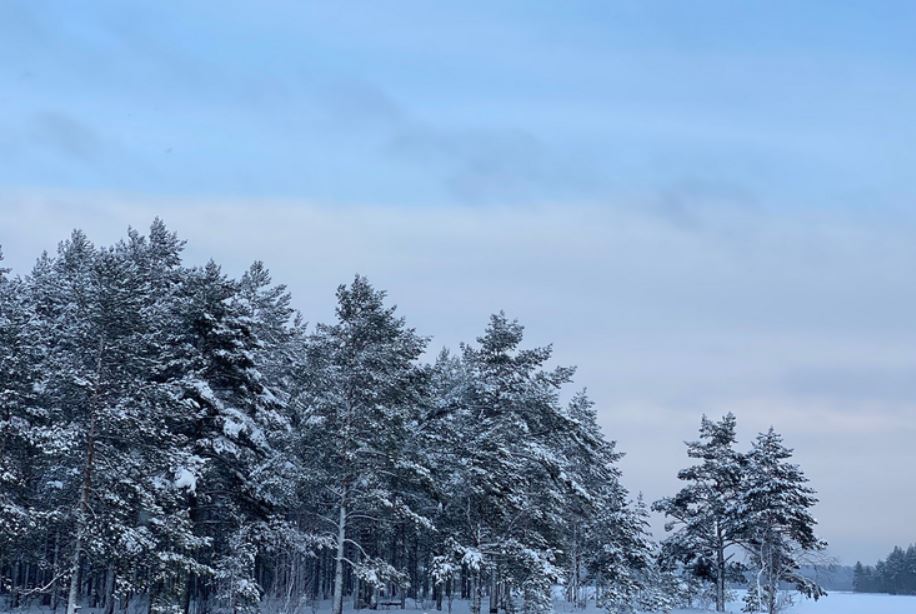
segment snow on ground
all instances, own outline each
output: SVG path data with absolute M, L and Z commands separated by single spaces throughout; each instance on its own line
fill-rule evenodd
M 916 596 L 902 596 L 840 592 L 832 592 L 828 596 L 817 601 L 798 599 L 796 604 L 786 614 L 916 614 Z M 556 602 L 555 609 L 556 614 L 606 614 L 605 610 L 598 609 L 592 604 L 585 610 L 577 609 L 565 602 Z M 386 610 L 390 614 L 438 614 L 434 607 L 420 607 L 419 605 L 402 610 L 398 609 Z M 468 614 L 469 610 L 467 601 L 454 601 L 451 614 Z M 687 609 L 678 609 L 671 614 L 693 614 L 710 612 L 713 610 Z M 742 605 L 740 601 L 730 604 L 729 612 L 740 613 Z M 328 611 L 330 603 L 327 608 L 318 610 L 317 614 Z M 488 611 L 485 602 L 481 612 Z M 447 609 L 444 605 L 442 614 L 447 614 Z
M 809 600 L 801 600 L 790 610 L 791 614 L 916 614 L 916 596 L 906 596 L 841 592 L 834 592 L 816 602 Z M 735 607 L 735 611 L 740 611 L 740 607 Z
M 844 592 L 831 592 L 828 596 L 817 601 L 798 599 L 796 604 L 785 614 L 916 614 L 916 596 L 901 596 Z M 406 609 L 393 608 L 386 610 L 379 609 L 378 613 L 395 614 L 439 614 L 432 603 L 410 603 Z M 585 610 L 578 609 L 564 601 L 557 601 L 555 605 L 555 613 L 560 614 L 607 614 L 605 610 L 597 608 L 591 603 Z M 330 610 L 330 602 L 322 602 L 315 608 L 307 607 L 300 610 L 298 614 L 327 614 Z M 469 614 L 469 602 L 456 600 L 452 604 L 451 614 Z M 694 614 L 711 612 L 713 610 L 691 609 L 677 609 L 671 614 Z M 741 613 L 742 604 L 739 600 L 729 605 L 729 612 Z M 448 614 L 447 604 L 443 603 L 442 614 Z M 346 614 L 354 614 L 358 612 L 345 607 Z M 481 611 L 487 613 L 486 598 Z M 362 614 L 369 614 L 372 610 L 361 610 Z
M 799 600 L 797 604 L 787 611 L 787 614 L 916 614 L 916 596 L 902 596 L 840 592 L 834 592 L 827 597 L 816 602 L 808 600 Z M 270 614 L 328 614 L 330 610 L 330 601 L 302 604 L 297 608 L 294 604 L 273 603 L 263 611 Z M 395 608 L 378 610 L 378 614 L 439 614 L 432 603 L 422 604 L 410 604 L 406 609 Z M 585 610 L 576 609 L 571 605 L 564 602 L 557 602 L 555 608 L 556 614 L 607 614 L 606 611 L 597 608 L 592 604 Z M 469 602 L 456 600 L 452 605 L 451 614 L 469 614 Z M 30 607 L 13 610 L 16 614 L 49 614 L 51 609 Z M 711 610 L 689 609 L 678 609 L 671 614 L 694 614 L 711 612 Z M 370 614 L 371 610 L 354 610 L 350 607 L 345 607 L 345 614 Z M 735 613 L 741 612 L 741 602 L 735 602 L 730 605 L 729 611 Z M 146 607 L 129 609 L 130 614 L 145 613 Z M 80 614 L 99 614 L 94 609 L 82 609 Z M 0 600 L 0 612 L 10 612 Z M 448 614 L 447 605 L 443 604 L 442 614 Z M 488 611 L 485 602 L 481 612 Z

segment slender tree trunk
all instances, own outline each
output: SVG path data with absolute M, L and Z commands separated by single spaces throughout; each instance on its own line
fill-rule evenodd
M 77 517 L 77 527 L 71 566 L 70 584 L 68 597 L 67 614 L 75 614 L 78 608 L 79 586 L 79 579 L 83 545 L 89 514 L 89 501 L 92 490 L 96 431 L 97 427 L 96 406 L 100 388 L 105 341 L 100 336 L 97 357 L 94 387 L 89 403 L 89 417 L 90 421 L 86 444 L 86 453 L 84 470 Z
M 757 607 L 759 608 L 762 599 L 764 599 L 764 593 L 761 581 L 762 576 L 765 574 L 766 568 L 766 564 L 764 556 L 764 547 L 762 543 L 759 552 L 760 569 L 756 575 L 757 599 L 758 600 Z
M 721 525 L 717 520 L 716 525 L 716 553 L 717 557 L 716 566 L 716 612 L 725 612 L 725 579 L 726 571 L 725 552 L 723 534 Z
M 579 600 L 580 587 L 579 584 L 580 580 L 579 531 L 579 527 L 577 523 L 573 528 L 573 536 L 571 553 L 570 558 L 570 571 L 569 584 L 567 592 L 567 600 L 576 607 L 580 607 Z
M 20 577 L 21 562 L 18 557 L 15 564 L 13 567 L 10 579 L 11 600 L 10 602 L 13 609 L 18 608 L 20 604 L 21 589 L 26 588 L 19 585 Z
M 105 578 L 105 585 L 103 598 L 104 600 L 104 614 L 113 614 L 114 610 L 114 596 L 115 574 L 115 565 L 110 563 Z
M 471 577 L 471 586 L 470 590 L 471 594 L 471 614 L 480 614 L 481 606 L 482 589 L 480 579 L 480 570 L 478 568 L 472 570 Z
M 182 610 L 183 614 L 190 614 L 192 593 L 194 582 L 194 574 L 189 571 L 185 581 L 185 585 L 182 597 Z
M 81 553 L 82 541 L 80 533 L 78 533 L 76 539 L 70 568 L 71 572 L 70 584 L 68 593 L 67 614 L 75 614 L 78 606 L 79 577 L 81 558 Z
M 768 557 L 767 563 L 768 567 L 768 593 L 767 598 L 768 614 L 777 614 L 778 574 L 774 564 L 773 555 L 773 549 L 771 545 L 767 551 Z
M 353 606 L 354 610 L 361 610 L 361 594 L 360 596 L 361 588 L 359 579 L 355 573 L 352 573 L 352 580 Z M 359 559 L 359 552 L 357 551 L 354 555 L 354 561 L 358 563 Z
M 498 614 L 499 604 L 499 587 L 497 571 L 496 567 L 494 566 L 491 572 L 492 576 L 491 578 L 490 589 L 489 610 L 490 614 Z
M 59 596 L 58 581 L 57 579 L 59 571 L 59 552 L 60 532 L 59 529 L 55 532 L 55 538 L 53 554 L 52 567 L 53 580 L 51 588 L 50 603 L 52 612 L 56 612 L 58 605 Z
M 88 523 L 89 503 L 92 487 L 92 472 L 94 460 L 95 418 L 93 411 L 90 421 L 90 428 L 86 450 L 86 463 L 83 474 L 83 479 L 77 516 L 77 527 L 70 569 L 70 582 L 67 607 L 67 614 L 75 614 L 78 608 L 79 582 L 85 528 Z
M 332 614 L 342 614 L 343 604 L 343 569 L 345 549 L 347 514 L 346 503 L 344 499 L 340 504 L 339 514 L 335 561 Z

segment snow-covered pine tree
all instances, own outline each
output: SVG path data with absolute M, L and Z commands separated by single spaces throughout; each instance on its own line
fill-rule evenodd
M 80 231 L 60 246 L 57 257 L 40 259 L 29 280 L 42 349 L 41 380 L 33 389 L 43 417 L 42 427 L 35 439 L 41 449 L 41 478 L 36 485 L 53 522 L 46 523 L 45 530 L 53 531 L 55 580 L 47 588 L 56 599 L 56 576 L 65 576 L 69 579 L 68 612 L 78 609 L 84 586 L 92 587 L 96 604 L 111 612 L 115 595 L 144 590 L 157 578 L 150 576 L 149 560 L 175 560 L 173 546 L 182 543 L 190 528 L 173 505 L 172 490 L 163 487 L 163 476 L 170 474 L 173 440 L 163 422 L 161 396 L 151 368 L 153 323 L 145 317 L 144 306 L 155 299 L 144 282 L 135 242 L 111 248 L 97 250 Z M 63 556 L 69 557 L 69 566 L 62 565 Z
M 49 438 L 62 480 L 61 493 L 72 505 L 68 518 L 72 540 L 69 546 L 69 591 L 67 601 L 67 614 L 74 614 L 79 606 L 81 575 L 90 557 L 103 556 L 112 550 L 117 536 L 129 530 L 129 520 L 117 497 L 108 490 L 117 484 L 115 473 L 130 459 L 121 453 L 117 442 L 123 434 L 123 399 L 129 394 L 125 388 L 136 385 L 124 355 L 134 341 L 131 328 L 132 299 L 124 286 L 125 271 L 118 269 L 119 262 L 109 253 L 100 253 L 82 232 L 76 231 L 60 247 L 51 267 L 38 269 L 32 275 L 43 292 L 42 323 L 46 337 L 51 342 L 44 367 L 47 380 L 41 400 L 47 404 L 52 417 Z
M 258 367 L 256 355 L 260 347 L 252 317 L 239 298 L 239 284 L 227 278 L 212 261 L 204 267 L 182 270 L 180 287 L 176 291 L 173 333 L 163 338 L 168 377 L 175 397 L 185 405 L 174 426 L 184 441 L 187 459 L 176 475 L 176 481 L 184 488 L 197 539 L 206 540 L 209 545 L 194 552 L 199 565 L 213 574 L 216 589 L 197 573 L 191 574 L 183 593 L 186 602 L 193 597 L 203 602 L 214 596 L 221 606 L 237 611 L 255 608 L 263 591 L 255 576 L 256 553 L 265 540 L 274 539 L 283 501 L 272 472 L 282 464 L 274 441 L 284 436 L 289 427 L 281 396 L 273 392 Z
M 585 564 L 594 587 L 596 604 L 614 614 L 641 611 L 663 611 L 670 608 L 670 599 L 662 579 L 663 572 L 657 562 L 657 551 L 649 533 L 648 512 L 641 496 L 637 500 L 599 510 L 587 528 L 586 553 Z
M 184 376 L 175 369 L 175 329 L 181 325 L 178 318 L 183 276 L 181 257 L 184 243 L 157 218 L 152 222 L 147 237 L 129 228 L 128 238 L 115 246 L 115 252 L 130 263 L 131 278 L 130 291 L 137 311 L 133 318 L 138 324 L 132 351 L 138 370 L 136 377 L 140 384 L 135 395 L 127 401 L 134 409 L 131 420 L 133 431 L 125 445 L 133 449 L 142 463 L 132 470 L 129 480 L 138 492 L 133 504 L 137 527 L 117 549 L 119 564 L 131 572 L 119 574 L 112 587 L 122 600 L 133 594 L 145 594 L 151 612 L 170 611 L 179 607 L 179 599 L 188 577 L 208 571 L 195 557 L 195 552 L 209 544 L 207 538 L 196 535 L 186 499 L 187 481 L 198 461 L 181 430 L 187 409 L 178 384 Z
M 254 350 L 254 359 L 262 375 L 274 388 L 274 393 L 289 396 L 288 392 L 294 386 L 293 377 L 302 360 L 305 349 L 305 328 L 298 313 L 291 307 L 292 297 L 284 284 L 275 285 L 268 270 L 262 261 L 255 261 L 239 280 L 238 304 L 251 322 L 252 330 L 259 343 Z
M 39 365 L 42 357 L 41 347 L 35 324 L 34 310 L 26 284 L 22 279 L 6 277 L 7 269 L 0 267 L 0 568 L 6 566 L 17 571 L 29 566 L 36 567 L 42 563 L 37 541 L 32 539 L 40 526 L 51 520 L 36 498 L 36 482 L 41 464 L 37 436 L 40 431 L 42 415 L 35 401 L 37 387 L 41 385 Z M 17 574 L 13 572 L 11 580 L 13 586 L 1 587 L 13 593 L 12 607 L 17 607 L 19 590 Z
M 271 444 L 288 430 L 281 403 L 288 395 L 269 390 L 258 367 L 281 370 L 275 356 L 291 352 L 277 337 L 262 345 L 256 333 L 280 331 L 288 304 L 261 276 L 243 300 L 236 284 L 222 278 L 216 266 L 205 270 L 181 268 L 182 242 L 157 219 L 146 238 L 131 229 L 126 240 L 110 248 L 96 249 L 80 231 L 62 244 L 56 256 L 42 256 L 28 279 L 0 281 L 0 343 L 12 345 L 2 364 L 3 393 L 11 419 L 1 424 L 4 477 L 0 498 L 11 517 L 0 539 L 14 540 L 12 516 L 29 519 L 26 532 L 16 529 L 16 549 L 5 577 L 28 584 L 30 596 L 45 595 L 54 607 L 62 583 L 70 579 L 69 610 L 87 601 L 110 612 L 119 598 L 144 597 L 153 611 L 205 602 L 212 594 L 235 606 L 250 605 L 260 594 L 250 553 L 264 554 L 287 534 L 276 513 L 293 508 L 290 488 Z
M 616 451 L 614 442 L 606 440 L 601 431 L 591 402 L 583 392 L 574 396 L 566 409 L 574 427 L 559 435 L 557 445 L 565 464 L 562 476 L 569 486 L 563 517 L 565 530 L 564 548 L 569 567 L 565 577 L 568 599 L 583 608 L 590 584 L 596 604 L 612 611 L 640 602 L 663 606 L 656 580 L 660 572 L 656 570 L 654 548 L 648 533 L 647 512 L 641 498 L 632 503 L 620 480 L 621 474 L 617 464 L 623 454 Z
M 686 443 L 688 456 L 700 462 L 678 472 L 678 478 L 687 483 L 676 495 L 656 502 L 652 507 L 667 517 L 666 530 L 674 532 L 663 542 L 663 555 L 685 565 L 699 577 L 713 582 L 715 586 L 716 611 L 725 612 L 727 580 L 740 578 L 741 567 L 731 561 L 733 554 L 727 550 L 739 544 L 743 526 L 736 512 L 736 503 L 741 485 L 745 462 L 743 456 L 734 449 L 736 441 L 736 418 L 731 412 L 716 422 L 703 415 L 699 433 L 699 440 Z
M 619 530 L 626 531 L 634 528 L 621 522 L 626 508 L 627 493 L 620 483 L 620 472 L 617 463 L 623 455 L 616 451 L 614 442 L 606 440 L 600 430 L 593 404 L 584 391 L 574 396 L 566 408 L 573 427 L 557 442 L 566 465 L 563 474 L 570 491 L 566 502 L 564 547 L 567 563 L 565 578 L 567 600 L 581 608 L 585 607 L 588 594 L 586 583 L 597 584 L 600 573 L 592 574 L 603 564 L 598 562 L 607 544 L 602 542 L 616 542 L 618 536 L 612 534 Z
M 462 579 L 466 569 L 462 565 L 464 550 L 459 544 L 462 533 L 458 505 L 452 500 L 464 480 L 465 466 L 463 462 L 465 433 L 462 429 L 467 423 L 461 412 L 462 404 L 470 375 L 461 357 L 444 348 L 438 355 L 431 371 L 429 394 L 430 398 L 422 424 L 422 457 L 429 468 L 434 489 L 430 502 L 430 515 L 436 530 L 426 545 L 430 554 L 429 573 L 437 610 L 441 610 L 446 600 L 450 612 L 456 581 Z
M 555 441 L 569 431 L 572 422 L 557 398 L 560 388 L 571 379 L 572 368 L 544 369 L 552 351 L 549 347 L 521 349 L 524 328 L 501 313 L 492 316 L 486 331 L 475 346 L 463 345 L 460 368 L 454 370 L 461 378 L 449 394 L 452 404 L 449 421 L 454 437 L 453 477 L 448 480 L 440 520 L 452 534 L 458 561 L 470 578 L 471 613 L 479 614 L 485 579 L 490 579 L 491 611 L 501 595 L 511 611 L 513 595 L 522 595 L 526 611 L 543 611 L 551 606 L 550 586 L 562 575 L 559 558 L 564 526 L 562 517 L 569 490 L 562 476 L 566 464 Z
M 334 571 L 332 614 L 342 613 L 346 570 L 375 588 L 394 582 L 402 584 L 400 572 L 381 556 L 380 544 L 361 540 L 360 527 L 371 526 L 377 538 L 399 520 L 426 527 L 430 521 L 419 513 L 400 489 L 410 484 L 425 481 L 428 470 L 403 453 L 425 401 L 426 371 L 416 364 L 427 343 L 395 313 L 395 308 L 384 305 L 385 293 L 373 288 L 365 278 L 358 275 L 350 285 L 337 288 L 336 322 L 318 325 L 308 341 L 306 365 L 301 378 L 303 415 L 299 418 L 300 459 L 304 468 L 303 488 L 313 500 L 312 514 L 322 522 L 334 549 L 333 559 Z
M 157 219 L 146 237 L 135 231 L 111 248 L 96 248 L 78 231 L 52 256 L 41 257 L 30 276 L 17 280 L 0 273 L 0 507 L 0 591 L 54 607 L 69 581 L 75 588 L 70 604 L 111 611 L 146 606 L 152 611 L 255 610 L 265 597 L 283 598 L 290 607 L 304 597 L 335 593 L 337 608 L 348 591 L 359 606 L 380 589 L 398 589 L 397 598 L 434 596 L 440 604 L 461 592 L 478 612 L 485 592 L 491 609 L 514 614 L 520 599 L 528 612 L 549 610 L 552 587 L 569 563 L 570 577 L 597 584 L 606 596 L 654 603 L 652 553 L 645 534 L 644 513 L 620 485 L 613 444 L 603 439 L 584 394 L 564 407 L 557 397 L 573 370 L 545 368 L 550 348 L 521 349 L 522 328 L 499 314 L 478 342 L 428 368 L 417 363 L 426 345 L 361 277 L 340 291 L 337 321 L 305 335 L 283 286 L 274 286 L 266 269 L 257 262 L 237 281 L 227 278 L 214 263 L 201 269 L 181 266 L 182 242 Z
M 801 469 L 789 461 L 793 452 L 784 446 L 781 436 L 771 427 L 768 431 L 757 436 L 748 455 L 734 512 L 741 521 L 740 533 L 743 545 L 746 549 L 756 573 L 749 590 L 745 611 L 755 611 L 761 609 L 769 614 L 776 614 L 786 602 L 778 598 L 781 583 L 789 583 L 804 596 L 815 599 L 827 594 L 817 583 L 799 573 L 804 555 L 825 549 L 827 544 L 820 540 L 814 532 L 816 521 L 810 511 L 817 502 L 814 490 L 807 485 L 808 481 Z

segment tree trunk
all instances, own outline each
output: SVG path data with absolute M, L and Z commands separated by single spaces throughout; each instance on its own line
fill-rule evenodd
M 192 593 L 194 582 L 194 575 L 192 572 L 188 572 L 182 597 L 182 610 L 183 614 L 190 614 L 191 607 Z
M 361 591 L 360 580 L 354 572 L 352 576 L 353 609 L 357 610 L 361 609 Z M 354 562 L 359 563 L 359 552 L 357 551 L 354 555 Z
M 71 574 L 67 610 L 67 614 L 75 614 L 78 607 L 79 585 L 79 574 L 81 563 L 83 542 L 89 515 L 89 500 L 92 489 L 92 478 L 94 463 L 95 441 L 97 424 L 95 407 L 99 392 L 101 381 L 102 361 L 105 347 L 104 338 L 100 338 L 96 364 L 96 370 L 94 388 L 89 403 L 89 417 L 90 421 L 86 444 L 86 456 L 77 517 L 77 527 L 71 566 Z
M 471 575 L 471 586 L 470 590 L 471 594 L 471 614 L 480 614 L 481 606 L 481 597 L 482 589 L 480 579 L 480 569 L 473 569 Z
M 724 541 L 722 530 L 720 523 L 716 521 L 716 553 L 717 557 L 716 566 L 716 612 L 725 612 L 725 581 L 726 569 Z
M 346 503 L 342 501 L 339 509 L 338 532 L 336 548 L 332 610 L 331 614 L 342 614 L 343 604 L 343 568 L 345 548 L 347 514 Z
M 773 550 L 772 545 L 768 549 L 768 593 L 767 598 L 768 614 L 777 614 L 778 573 L 775 567 L 773 556 Z
M 55 532 L 55 537 L 52 567 L 53 580 L 51 588 L 51 597 L 50 604 L 53 613 L 57 611 L 59 597 L 58 590 L 58 580 L 59 566 L 60 532 L 59 529 Z
M 71 574 L 67 606 L 67 614 L 75 614 L 78 606 L 79 575 L 81 559 L 81 536 L 78 531 L 72 557 L 71 568 Z
M 67 614 L 75 614 L 78 608 L 79 586 L 79 580 L 85 528 L 88 522 L 89 500 L 92 486 L 91 482 L 94 452 L 95 419 L 93 414 L 90 420 L 90 432 L 87 444 L 86 461 L 77 517 L 77 529 L 70 569 L 70 582 L 67 607 Z
M 489 610 L 490 614 L 498 614 L 499 604 L 499 587 L 497 571 L 495 565 L 491 572 L 492 574 L 490 588 Z
M 115 568 L 113 563 L 110 563 L 105 578 L 105 586 L 103 598 L 104 600 L 104 614 L 113 614 L 114 610 L 114 597 L 115 575 Z

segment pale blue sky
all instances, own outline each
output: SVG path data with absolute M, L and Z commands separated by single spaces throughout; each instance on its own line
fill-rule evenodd
M 915 194 L 907 174 L 916 164 L 916 36 L 916 6 L 911 3 L 759 2 L 167 2 L 8 2 L 0 4 L 0 185 L 116 190 L 167 195 L 212 195 L 292 197 L 331 203 L 406 203 L 426 206 L 574 201 L 601 203 L 627 198 L 676 209 L 691 199 L 713 196 L 742 206 L 903 208 Z
M 0 246 L 17 273 L 79 225 L 104 244 L 160 215 L 188 241 L 190 263 L 214 257 L 234 273 L 263 258 L 311 322 L 331 316 L 334 286 L 360 271 L 388 291 L 417 330 L 450 347 L 479 335 L 490 312 L 502 308 L 527 325 L 533 343 L 555 342 L 558 362 L 580 365 L 577 380 L 597 400 L 602 426 L 624 451 L 625 483 L 651 500 L 671 493 L 702 413 L 736 412 L 744 444 L 772 423 L 784 434 L 821 494 L 821 532 L 841 559 L 870 561 L 911 540 L 916 493 L 916 376 L 916 4 L 909 2 L 338 2 L 142 2 L 2 0 L 0 12 Z

